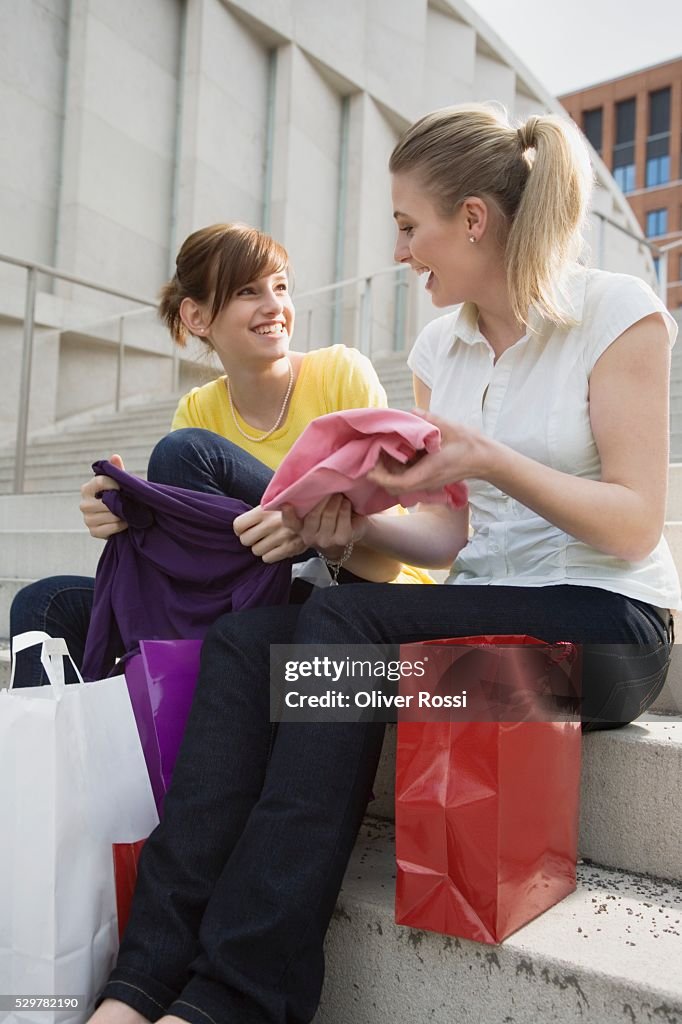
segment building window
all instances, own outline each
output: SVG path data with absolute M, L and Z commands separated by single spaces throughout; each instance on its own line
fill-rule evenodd
M 670 179 L 670 159 L 668 155 L 656 157 L 647 157 L 646 168 L 646 178 L 645 183 L 647 187 L 650 187 L 667 183 Z
M 649 108 L 645 185 L 650 187 L 667 183 L 670 179 L 670 87 L 649 93 Z
M 635 148 L 634 144 L 635 132 L 636 100 L 633 98 L 616 104 L 616 138 L 612 153 L 613 175 L 617 183 L 623 192 L 628 192 L 635 189 Z
M 613 176 L 620 189 L 625 193 L 635 190 L 635 166 L 633 162 L 622 167 L 614 167 Z
M 646 237 L 657 237 L 667 234 L 667 208 L 648 211 L 646 215 Z
M 601 107 L 591 110 L 583 111 L 583 131 L 589 142 L 598 153 L 601 153 L 602 147 L 603 110 Z

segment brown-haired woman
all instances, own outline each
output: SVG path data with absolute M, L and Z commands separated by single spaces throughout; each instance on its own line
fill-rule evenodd
M 149 481 L 228 495 L 255 507 L 235 520 L 235 533 L 266 563 L 301 555 L 307 548 L 295 530 L 284 524 L 281 512 L 264 512 L 258 503 L 275 469 L 312 418 L 342 409 L 386 406 L 386 395 L 368 358 L 342 344 L 302 353 L 289 350 L 296 315 L 289 288 L 289 259 L 283 246 L 256 228 L 235 224 L 216 224 L 194 232 L 185 240 L 177 256 L 175 276 L 161 289 L 159 312 L 177 345 L 185 345 L 188 334 L 200 339 L 216 352 L 226 374 L 182 397 L 169 433 L 154 447 L 148 466 Z M 10 613 L 10 636 L 34 628 L 65 638 L 76 663 L 81 663 L 92 607 L 94 579 L 59 575 L 25 587 L 15 598 Z M 341 583 L 363 579 L 375 581 L 431 582 L 426 574 L 357 545 L 337 575 Z M 350 503 L 336 495 L 320 504 L 310 518 L 317 523 L 313 545 L 332 562 L 342 559 L 346 546 L 336 539 L 352 532 Z M 81 512 L 92 536 L 104 539 L 127 528 L 127 523 L 113 515 L 97 495 L 118 485 L 109 477 L 95 476 L 82 486 Z M 21 685 L 39 685 L 45 679 L 38 655 L 28 653 L 22 664 Z M 297 582 L 295 597 L 304 596 L 310 589 Z M 111 460 L 122 467 L 120 455 Z
M 433 488 L 465 478 L 470 486 L 473 537 L 465 513 L 431 506 L 404 517 L 368 517 L 356 526 L 366 542 L 395 558 L 436 567 L 454 561 L 450 585 L 420 588 L 418 602 L 405 587 L 360 584 L 319 590 L 299 608 L 261 609 L 224 617 L 208 632 L 190 723 L 165 806 L 164 821 L 145 844 L 129 925 L 97 1019 L 98 1024 L 179 1018 L 194 1024 L 304 1024 L 315 1015 L 324 973 L 323 940 L 372 783 L 382 739 L 380 723 L 280 723 L 273 745 L 268 728 L 269 647 L 273 643 L 389 644 L 479 634 L 531 634 L 549 642 L 567 640 L 583 644 L 583 716 L 593 725 L 623 724 L 642 712 L 663 684 L 671 647 L 668 613 L 680 600 L 677 575 L 662 537 L 667 467 L 667 378 L 674 323 L 649 288 L 632 277 L 584 269 L 572 262 L 591 183 L 587 152 L 572 127 L 555 117 L 533 117 L 517 130 L 492 109 L 469 107 L 435 112 L 409 128 L 392 155 L 397 260 L 424 274 L 435 305 L 458 307 L 426 326 L 411 355 L 418 401 L 442 430 L 444 446 L 410 467 L 383 466 L 372 477 L 395 490 Z M 307 542 L 317 524 L 294 525 Z

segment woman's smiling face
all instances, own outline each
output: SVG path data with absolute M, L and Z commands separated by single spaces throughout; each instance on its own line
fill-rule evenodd
M 215 318 L 207 333 L 220 359 L 229 362 L 237 358 L 243 362 L 264 359 L 270 361 L 286 354 L 293 331 L 295 312 L 289 289 L 287 272 L 283 270 L 259 278 L 239 288 Z
M 444 307 L 465 301 L 471 297 L 478 273 L 472 266 L 471 230 L 467 231 L 467 216 L 463 206 L 459 205 L 451 217 L 443 217 L 428 197 L 415 175 L 406 172 L 394 174 L 392 181 L 393 209 L 398 231 L 394 257 L 397 262 L 408 264 L 419 274 L 428 274 L 426 286 L 435 307 Z

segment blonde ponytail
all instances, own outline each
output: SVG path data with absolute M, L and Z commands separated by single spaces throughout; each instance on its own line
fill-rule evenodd
M 544 317 L 557 324 L 567 324 L 569 319 L 563 310 L 557 284 L 562 268 L 578 257 L 582 242 L 582 233 L 592 181 L 592 172 L 586 147 L 570 123 L 555 116 L 532 117 L 516 131 L 521 157 L 529 163 L 529 173 L 515 213 L 511 221 L 505 252 L 510 299 L 514 315 L 521 321 L 526 322 L 529 309 L 536 308 Z

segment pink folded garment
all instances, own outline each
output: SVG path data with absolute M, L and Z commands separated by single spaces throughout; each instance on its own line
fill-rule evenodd
M 382 511 L 399 503 L 407 507 L 422 501 L 460 508 L 467 504 L 468 492 L 465 483 L 453 483 L 437 491 L 405 493 L 395 496 L 365 478 L 376 465 L 382 452 L 405 464 L 421 451 L 432 453 L 440 451 L 440 430 L 414 414 L 391 409 L 352 409 L 321 416 L 308 425 L 279 466 L 264 493 L 261 504 L 266 509 L 280 509 L 285 505 L 291 506 L 299 517 L 304 516 L 324 498 L 340 492 L 349 498 L 356 514 L 369 514 Z

